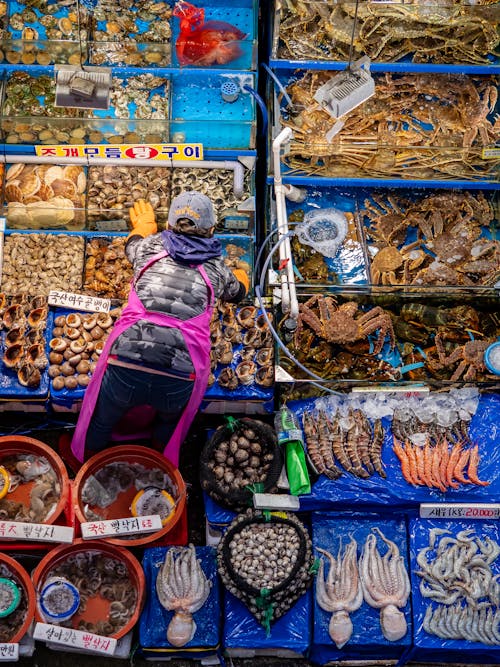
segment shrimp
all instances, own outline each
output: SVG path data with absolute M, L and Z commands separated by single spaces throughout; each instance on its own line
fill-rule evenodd
M 468 469 L 467 473 L 470 481 L 474 484 L 482 486 L 486 486 L 491 483 L 488 481 L 483 481 L 478 478 L 478 474 L 477 470 L 479 462 L 479 456 L 478 447 L 477 445 L 470 450 L 470 455 Z

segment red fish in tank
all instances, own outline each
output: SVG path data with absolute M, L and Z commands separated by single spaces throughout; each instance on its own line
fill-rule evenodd
M 176 41 L 176 54 L 180 65 L 188 65 L 209 66 L 215 64 L 222 65 L 230 62 L 240 57 L 243 53 L 238 42 L 246 37 L 246 34 L 233 25 L 223 21 L 212 20 L 204 22 L 205 9 L 199 8 L 184 0 L 179 0 L 174 7 L 173 15 L 180 19 L 180 33 Z

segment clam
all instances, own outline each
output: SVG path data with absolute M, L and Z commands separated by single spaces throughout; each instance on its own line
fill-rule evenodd
M 59 365 L 64 362 L 63 361 L 64 358 L 63 355 L 58 352 L 51 351 L 49 355 L 49 360 L 51 364 L 55 365 Z
M 60 391 L 60 390 L 64 389 L 65 385 L 65 380 L 64 376 L 60 375 L 58 376 L 53 378 L 52 382 L 52 386 L 54 390 Z
M 53 379 L 61 375 L 61 370 L 59 365 L 57 364 L 52 364 L 49 366 L 48 373 L 49 377 Z
M 64 387 L 69 390 L 76 389 L 78 385 L 78 381 L 76 376 L 66 376 L 64 379 Z

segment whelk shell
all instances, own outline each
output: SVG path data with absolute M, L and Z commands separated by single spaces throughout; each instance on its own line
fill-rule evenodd
M 15 343 L 7 348 L 3 356 L 3 363 L 9 368 L 14 368 L 18 367 L 22 359 L 24 349 L 22 344 L 18 343 Z
M 26 363 L 21 366 L 18 372 L 18 379 L 20 383 L 24 386 L 31 387 L 35 387 L 39 385 L 41 380 L 41 376 L 40 372 L 33 363 Z

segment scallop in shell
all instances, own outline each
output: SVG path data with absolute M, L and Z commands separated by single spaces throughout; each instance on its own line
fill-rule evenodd
M 23 202 L 23 193 L 19 186 L 13 183 L 8 183 L 5 187 L 5 195 L 7 202 Z

